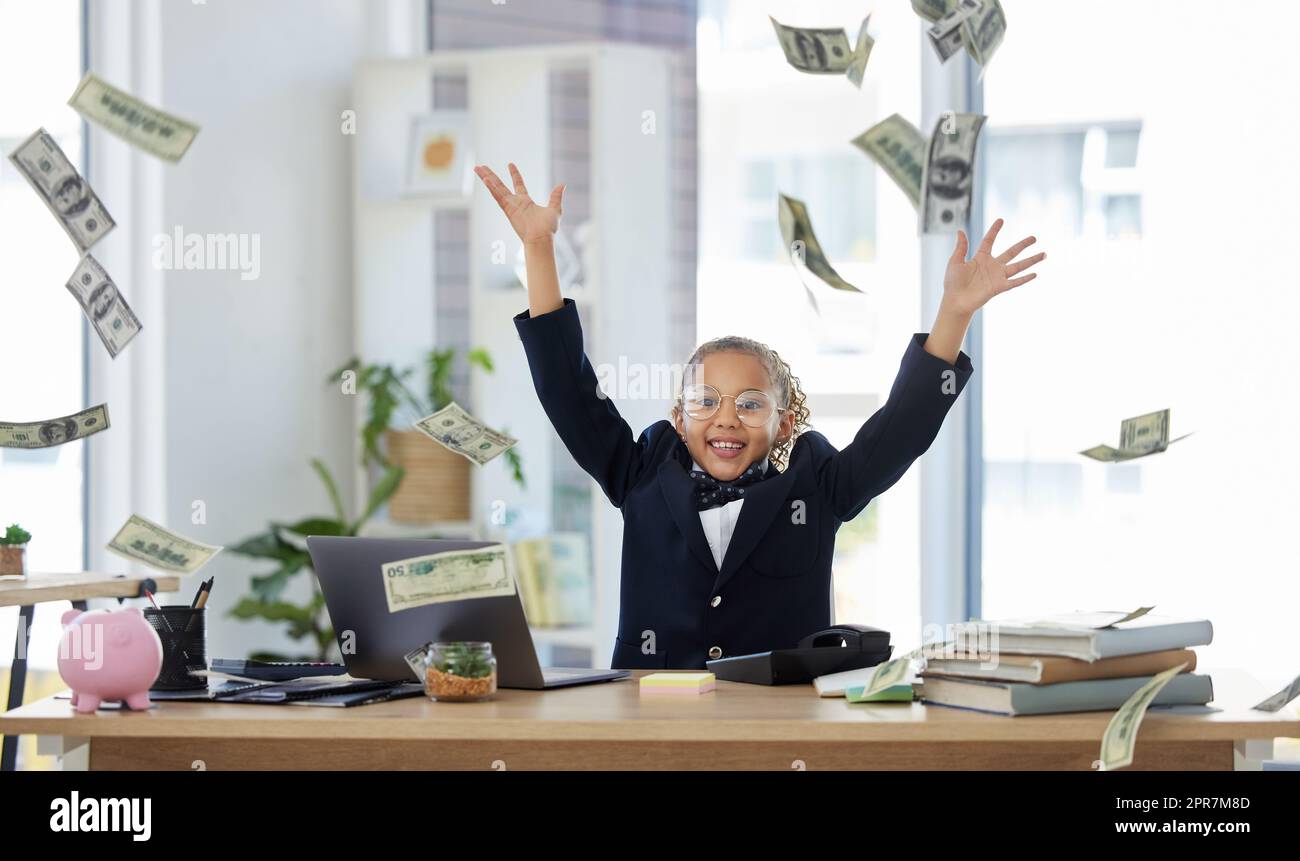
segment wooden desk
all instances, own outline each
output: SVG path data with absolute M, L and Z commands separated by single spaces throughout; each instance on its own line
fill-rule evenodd
M 46 698 L 0 716 L 0 731 L 41 735 L 42 753 L 66 753 L 93 770 L 180 769 L 319 770 L 491 769 L 499 761 L 507 769 L 781 769 L 978 769 L 1090 769 L 1112 711 L 1010 718 L 918 704 L 855 704 L 817 697 L 811 685 L 769 687 L 720 682 L 716 691 L 695 697 L 640 694 L 635 678 L 542 692 L 501 690 L 496 701 L 474 704 L 436 703 L 423 697 L 344 709 L 271 705 L 162 702 L 148 712 L 77 715 L 65 699 Z M 1220 713 L 1193 715 L 1149 713 L 1142 725 L 1133 769 L 1232 770 L 1272 756 L 1273 737 L 1300 736 L 1300 720 L 1292 708 L 1273 715 L 1248 709 L 1270 693 L 1239 671 L 1211 671 Z
M 68 599 L 77 609 L 86 610 L 88 599 L 116 597 L 120 600 L 142 596 L 144 589 L 155 593 L 176 591 L 180 586 L 180 575 L 160 574 L 143 577 L 92 572 L 70 573 L 30 573 L 24 578 L 0 578 L 0 607 L 20 606 L 19 624 L 15 639 L 15 656 L 11 670 L 7 707 L 10 711 L 21 704 L 26 678 L 26 655 L 36 603 Z M 6 736 L 0 756 L 0 772 L 13 770 L 16 759 L 16 737 Z

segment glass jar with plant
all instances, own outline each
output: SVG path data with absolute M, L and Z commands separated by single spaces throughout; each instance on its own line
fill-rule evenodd
M 17 524 L 11 524 L 0 538 L 0 576 L 26 576 L 25 561 L 25 549 L 32 535 Z
M 493 698 L 497 687 L 497 662 L 490 642 L 476 641 L 451 641 L 428 643 L 424 649 L 425 677 L 425 690 L 427 695 L 439 701 L 472 702 Z
M 368 397 L 368 413 L 361 429 L 362 463 L 368 466 L 402 466 L 405 476 L 389 503 L 388 518 L 400 523 L 426 523 L 470 520 L 470 462 L 410 427 L 417 420 L 444 408 L 454 400 L 450 382 L 456 356 L 455 348 L 432 349 L 424 359 L 425 381 L 423 396 L 417 395 L 407 383 L 417 368 L 398 368 L 390 364 L 366 364 L 356 357 L 332 375 L 329 382 L 336 383 L 347 371 L 353 374 L 357 392 L 364 391 Z M 467 363 L 490 374 L 494 369 L 492 359 L 486 351 L 477 347 L 466 352 Z M 512 447 L 502 455 L 514 479 L 522 488 L 525 484 L 520 456 Z

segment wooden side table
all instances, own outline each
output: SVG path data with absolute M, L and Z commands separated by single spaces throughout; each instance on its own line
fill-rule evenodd
M 180 576 L 163 574 L 147 577 L 91 572 L 71 573 L 30 573 L 24 578 L 0 579 L 0 607 L 20 606 L 20 617 L 15 639 L 15 649 L 10 678 L 6 710 L 13 710 L 22 704 L 27 671 L 27 652 L 36 604 L 50 601 L 69 600 L 76 609 L 87 610 L 87 600 L 94 598 L 116 597 L 120 602 L 128 598 L 142 597 L 146 590 L 153 593 L 177 591 L 180 586 Z M 17 735 L 5 735 L 0 756 L 0 771 L 12 771 L 16 768 Z

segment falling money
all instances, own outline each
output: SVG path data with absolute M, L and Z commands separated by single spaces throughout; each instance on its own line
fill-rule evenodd
M 68 416 L 30 423 L 10 423 L 0 422 L 0 447 L 23 448 L 41 448 L 59 445 L 97 433 L 110 427 L 106 402 Z
M 875 125 L 851 141 L 882 168 L 907 196 L 914 208 L 919 208 L 924 169 L 925 141 L 919 130 L 899 114 L 895 113 Z
M 1109 462 L 1120 462 L 1164 451 L 1171 444 L 1191 435 L 1185 434 L 1174 439 L 1169 440 L 1170 410 L 1166 409 L 1123 420 L 1121 426 L 1119 449 L 1106 445 L 1098 445 L 1079 453 L 1098 461 Z
M 1278 712 L 1300 695 L 1300 676 L 1297 676 L 1290 684 L 1277 693 L 1252 707 L 1252 710 L 1256 710 L 1268 712 Z
M 921 233 L 954 233 L 968 222 L 974 181 L 975 150 L 979 134 L 986 117 L 978 114 L 956 113 L 939 119 L 930 138 L 922 181 L 923 198 L 919 216 Z
M 801 201 L 780 193 L 779 197 L 778 220 L 785 247 L 797 269 L 800 262 L 824 283 L 835 289 L 862 293 L 861 290 L 843 279 L 830 264 L 814 233 L 805 204 Z M 807 295 L 815 311 L 820 312 L 811 288 L 804 284 Z
M 1100 757 L 1100 770 L 1107 771 L 1128 766 L 1132 763 L 1136 737 L 1141 723 L 1150 705 L 1169 681 L 1185 669 L 1188 664 L 1184 663 L 1156 675 L 1135 692 L 1119 709 L 1108 724 L 1102 738 Z
M 516 444 L 519 440 L 488 427 L 453 402 L 446 407 L 415 422 L 414 427 L 445 447 L 480 465 L 485 464 Z
M 986 117 L 978 114 L 948 113 L 939 117 L 928 143 L 917 128 L 899 114 L 891 115 L 850 141 L 882 168 L 899 187 L 918 211 L 919 230 L 923 233 L 952 233 L 967 223 L 971 206 L 976 143 Z
M 860 88 L 874 40 L 868 35 L 869 14 L 860 26 L 855 46 L 851 48 L 845 31 L 841 28 L 799 28 L 783 25 L 769 16 L 788 63 L 796 69 L 809 74 L 844 74 L 855 86 Z
M 126 141 L 168 161 L 176 162 L 185 154 L 200 129 L 196 125 L 152 107 L 107 83 L 91 73 L 87 73 L 80 82 L 68 102 L 79 114 Z
M 381 569 L 389 613 L 430 604 L 516 594 L 515 582 L 510 570 L 504 544 L 481 548 L 449 551 L 385 563 Z
M 65 286 L 76 298 L 112 358 L 116 357 L 142 328 L 140 323 L 113 281 L 93 257 L 87 253 Z
M 191 540 L 172 532 L 136 514 L 132 514 L 128 520 L 106 547 L 110 552 L 164 571 L 187 574 L 197 571 L 223 548 Z
M 878 665 L 869 684 L 862 691 L 858 698 L 865 699 L 903 681 L 911 671 L 911 656 L 905 656 Z
M 114 227 L 115 223 L 89 185 L 80 175 L 51 136 L 41 127 L 24 141 L 9 157 L 57 218 L 69 236 L 83 254 Z
M 928 32 L 931 43 L 942 63 L 947 60 L 963 47 L 981 69 L 981 74 L 1004 38 L 1007 24 L 1005 14 L 998 0 L 912 0 L 912 7 L 915 12 L 933 25 Z
M 946 62 L 949 58 L 963 47 L 963 22 L 980 8 L 979 0 L 960 0 L 949 12 L 935 22 L 927 32 L 932 45 L 942 62 Z

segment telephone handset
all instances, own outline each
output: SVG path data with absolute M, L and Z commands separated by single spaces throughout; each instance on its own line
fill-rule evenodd
M 797 647 L 801 649 L 811 648 L 834 647 L 846 648 L 860 651 L 867 650 L 879 650 L 882 644 L 887 647 L 890 633 L 874 627 L 854 624 L 843 624 L 821 630 L 805 637 L 800 641 Z
M 801 639 L 795 648 L 775 650 L 753 654 L 707 661 L 706 666 L 718 679 L 769 685 L 807 683 L 821 675 L 873 666 L 891 658 L 890 632 L 864 625 L 841 624 L 812 633 Z

